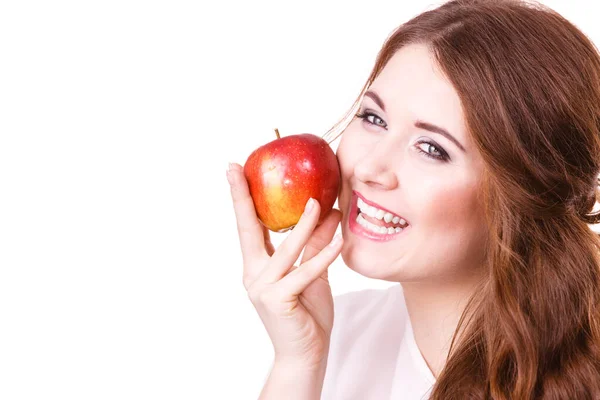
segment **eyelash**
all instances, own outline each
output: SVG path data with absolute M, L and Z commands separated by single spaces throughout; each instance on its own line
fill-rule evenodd
M 449 158 L 448 154 L 441 148 L 436 144 L 425 140 L 421 140 L 416 143 L 417 145 L 423 144 L 427 144 L 437 150 L 440 155 L 432 155 L 432 154 L 422 150 L 419 146 L 417 146 L 418 151 L 425 155 L 427 157 L 438 160 L 444 162 L 448 162 Z M 375 114 L 368 112 L 363 112 L 361 113 L 356 113 L 355 117 L 359 118 L 366 122 L 367 124 L 379 127 L 383 127 L 371 122 L 367 119 L 370 115 L 382 121 L 384 121 Z

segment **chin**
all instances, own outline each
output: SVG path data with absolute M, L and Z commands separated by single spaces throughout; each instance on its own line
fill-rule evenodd
M 407 268 L 401 260 L 397 259 L 392 261 L 388 260 L 377 259 L 371 252 L 361 251 L 350 246 L 344 246 L 341 255 L 345 265 L 353 271 L 367 278 L 392 282 L 423 282 L 429 280 L 431 271 L 425 271 L 419 268 L 415 269 Z
M 352 248 L 344 248 L 341 253 L 341 256 L 346 266 L 355 272 L 367 278 L 395 282 L 399 282 L 397 275 L 391 273 L 389 264 L 384 263 L 382 260 L 375 260 L 370 252 L 352 250 Z

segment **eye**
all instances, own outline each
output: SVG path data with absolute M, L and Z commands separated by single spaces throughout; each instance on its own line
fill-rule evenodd
M 418 151 L 423 154 L 427 157 L 445 162 L 449 160 L 449 155 L 438 145 L 434 142 L 430 142 L 425 140 L 419 140 L 416 144 Z
M 367 124 L 381 127 L 386 129 L 387 125 L 380 117 L 379 118 L 376 114 L 366 111 L 362 112 L 355 115 L 357 118 L 363 119 Z M 376 121 L 379 121 L 383 124 L 381 124 Z
M 440 146 L 436 143 L 425 140 L 421 140 L 416 143 L 417 150 L 426 157 L 443 162 L 448 162 L 450 158 L 447 152 Z M 361 113 L 357 113 L 355 117 L 362 119 L 369 125 L 377 126 L 386 129 L 388 124 L 375 114 L 367 110 L 366 110 Z M 426 145 L 422 147 L 421 145 Z

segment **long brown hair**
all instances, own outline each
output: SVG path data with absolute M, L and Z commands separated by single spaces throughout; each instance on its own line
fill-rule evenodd
M 433 388 L 431 399 L 441 400 L 466 399 L 600 399 L 600 240 L 588 224 L 600 222 L 600 214 L 593 213 L 600 170 L 600 57 L 595 46 L 578 28 L 554 11 L 538 3 L 512 0 L 454 0 L 419 15 L 400 26 L 388 37 L 378 55 L 372 72 L 350 111 L 324 136 L 330 141 L 340 135 L 335 130 L 354 115 L 364 93 L 397 50 L 410 43 L 427 44 L 441 69 L 455 88 L 462 102 L 468 130 L 485 163 L 483 198 L 490 235 L 486 252 L 486 280 L 471 299 L 458 325 L 446 364 Z

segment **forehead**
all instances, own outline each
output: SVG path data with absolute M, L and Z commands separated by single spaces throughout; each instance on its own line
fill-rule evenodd
M 391 123 L 408 118 L 412 120 L 420 119 L 444 127 L 465 144 L 467 143 L 462 106 L 457 93 L 452 85 L 444 76 L 437 66 L 432 54 L 427 46 L 420 44 L 412 44 L 402 48 L 395 53 L 375 80 L 370 88 L 379 94 L 386 106 L 386 111 Z

